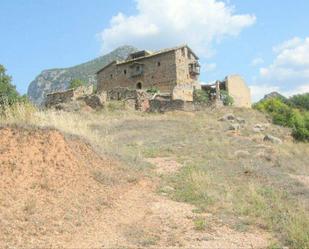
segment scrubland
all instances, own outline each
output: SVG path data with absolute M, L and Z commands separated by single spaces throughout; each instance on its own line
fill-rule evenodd
M 78 136 L 89 142 L 97 153 L 118 161 L 129 172 L 135 172 L 129 183 L 137 182 L 140 177 L 155 182 L 154 193 L 179 204 L 184 203 L 192 205 L 194 216 L 191 222 L 197 234 L 213 234 L 217 226 L 225 226 L 240 234 L 253 233 L 264 234 L 269 248 L 280 248 L 284 246 L 291 248 L 309 248 L 309 148 L 308 143 L 295 142 L 291 136 L 291 129 L 273 125 L 265 115 L 255 110 L 233 108 L 207 109 L 197 112 L 171 112 L 163 114 L 151 114 L 126 110 L 121 103 L 110 103 L 105 110 L 98 112 L 83 112 L 69 113 L 50 110 L 40 111 L 30 106 L 20 105 L 6 111 L 0 122 L 3 127 L 27 127 L 33 129 L 52 127 L 66 134 Z M 145 235 L 138 232 L 143 225 L 129 229 L 128 236 L 136 240 L 136 246 L 160 246 L 160 234 L 148 233 L 142 242 L 137 238 Z M 229 112 L 243 120 L 240 129 L 230 130 L 231 122 L 227 120 L 218 120 Z M 282 139 L 283 144 L 274 144 L 263 140 L 266 133 Z M 98 172 L 94 172 L 94 178 L 106 184 L 114 184 Z M 161 160 L 163 170 L 158 172 L 155 160 Z M 264 130 L 258 131 L 253 129 L 258 124 L 266 124 Z M 173 168 L 169 173 L 164 173 L 164 166 Z M 175 242 L 174 247 L 183 246 Z

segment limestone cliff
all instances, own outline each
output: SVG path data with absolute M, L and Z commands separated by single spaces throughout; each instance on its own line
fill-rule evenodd
M 38 105 L 42 104 L 43 100 L 47 93 L 67 89 L 69 84 L 72 79 L 81 79 L 91 84 L 96 84 L 96 77 L 95 73 L 109 63 L 115 60 L 122 60 L 126 58 L 130 53 L 138 51 L 137 49 L 131 46 L 123 46 L 116 49 L 110 53 L 85 63 L 75 66 L 68 68 L 53 69 L 45 70 L 39 75 L 30 84 L 28 88 L 28 95 L 31 101 Z

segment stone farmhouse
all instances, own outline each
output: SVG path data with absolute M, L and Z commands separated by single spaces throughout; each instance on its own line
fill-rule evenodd
M 251 97 L 250 90 L 243 79 L 238 75 L 232 75 L 228 76 L 222 81 L 217 81 L 213 84 L 205 85 L 201 86 L 199 82 L 200 69 L 199 58 L 188 45 L 183 45 L 177 47 L 161 50 L 156 52 L 152 52 L 144 50 L 130 54 L 125 61 L 114 61 L 109 64 L 97 72 L 97 86 L 98 92 L 106 92 L 109 99 L 123 100 L 127 98 L 126 94 L 127 90 L 145 90 L 155 88 L 159 90 L 161 94 L 169 95 L 171 101 L 180 100 L 187 102 L 192 102 L 194 97 L 194 89 L 202 89 L 208 92 L 211 98 L 215 103 L 220 105 L 221 101 L 221 97 L 220 90 L 225 90 L 234 98 L 234 106 L 241 107 L 251 107 Z
M 236 107 L 251 107 L 251 99 L 250 90 L 243 79 L 238 75 L 232 75 L 228 76 L 222 81 L 215 81 L 209 84 L 201 85 L 199 81 L 200 69 L 199 59 L 189 46 L 183 45 L 178 47 L 152 52 L 144 50 L 130 54 L 126 60 L 122 61 L 114 61 L 109 64 L 97 72 L 97 90 L 94 94 L 92 87 L 83 87 L 76 89 L 71 89 L 61 92 L 51 93 L 46 96 L 45 107 L 52 107 L 63 108 L 63 104 L 73 102 L 87 105 L 94 109 L 101 108 L 107 101 L 114 100 L 121 100 L 131 108 L 142 111 L 190 110 L 194 110 L 199 107 L 194 94 L 195 90 L 203 90 L 208 94 L 210 101 L 209 105 L 214 105 L 218 107 L 223 106 L 224 99 L 226 95 L 225 92 L 232 96 Z M 160 93 L 149 92 L 150 89 L 157 89 Z
M 104 91 L 108 92 L 116 88 L 142 89 L 143 90 L 154 88 L 158 89 L 162 93 L 172 94 L 172 100 L 179 99 L 186 101 L 193 101 L 193 91 L 197 88 L 201 88 L 199 83 L 200 65 L 198 61 L 199 59 L 189 46 L 184 45 L 175 48 L 160 50 L 162 51 L 152 52 L 144 50 L 129 55 L 124 62 L 114 61 L 97 72 L 97 88 L 99 93 Z

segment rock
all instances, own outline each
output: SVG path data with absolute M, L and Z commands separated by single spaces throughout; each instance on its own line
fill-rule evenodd
M 263 140 L 267 142 L 271 142 L 275 144 L 282 144 L 282 140 L 281 139 L 271 135 L 267 134 L 264 138 Z
M 240 130 L 241 127 L 240 124 L 236 123 L 237 124 L 231 124 L 228 129 L 229 130 L 236 131 Z
M 261 132 L 262 130 L 258 128 L 254 127 L 252 130 L 257 133 Z
M 234 114 L 228 113 L 230 114 L 227 114 L 220 118 L 219 121 L 234 121 L 236 118 Z
M 265 131 L 270 125 L 271 124 L 265 123 L 263 124 L 255 124 L 253 128 L 253 131 L 258 133 L 259 132 Z
M 240 117 L 237 117 L 236 120 L 239 124 L 245 124 L 246 122 L 246 120 Z

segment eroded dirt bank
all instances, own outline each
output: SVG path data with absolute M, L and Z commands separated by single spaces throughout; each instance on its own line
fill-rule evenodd
M 187 247 L 220 248 L 264 248 L 268 245 L 269 237 L 262 231 L 238 232 L 217 220 L 210 214 L 203 214 L 207 222 L 207 230 L 197 231 L 194 222 L 196 215 L 193 211 L 195 206 L 173 201 L 157 193 L 158 180 L 154 177 L 147 177 L 124 168 L 116 161 L 101 157 L 94 151 L 92 147 L 81 139 L 65 136 L 57 130 L 48 129 L 20 128 L 5 127 L 0 129 L 0 247 L 63 247 L 67 248 L 96 247 Z M 172 164 L 168 160 L 158 160 L 160 164 L 153 160 L 155 173 L 157 166 L 161 168 L 163 163 Z

